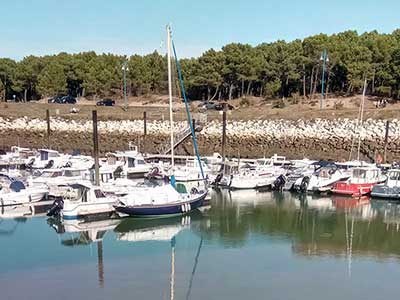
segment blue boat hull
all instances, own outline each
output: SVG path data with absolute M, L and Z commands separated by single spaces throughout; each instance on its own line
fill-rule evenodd
M 130 206 L 125 206 L 121 205 L 115 207 L 116 211 L 125 214 L 132 216 L 146 217 L 147 216 L 157 216 L 170 215 L 185 214 L 198 208 L 202 206 L 203 202 L 206 197 L 207 193 L 205 193 L 200 195 L 194 199 L 189 201 L 178 203 L 174 203 L 163 205 L 152 205 Z

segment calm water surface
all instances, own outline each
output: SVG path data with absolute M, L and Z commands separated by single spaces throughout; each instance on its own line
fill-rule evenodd
M 288 193 L 224 192 L 213 192 L 211 205 L 186 217 L 167 218 L 154 220 L 130 219 L 63 224 L 43 216 L 29 218 L 30 208 L 1 211 L 0 228 L 0 299 L 220 299 L 393 299 L 399 296 L 400 262 L 400 206 L 395 203 L 365 199 L 300 197 Z

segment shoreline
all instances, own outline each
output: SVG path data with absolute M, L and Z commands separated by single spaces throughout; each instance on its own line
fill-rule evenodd
M 324 119 L 291 121 L 287 120 L 281 120 L 227 121 L 227 136 L 226 153 L 228 157 L 241 157 L 246 158 L 269 157 L 275 154 L 286 156 L 290 159 L 301 159 L 306 157 L 312 159 L 323 159 L 348 160 L 352 143 L 356 145 L 352 152 L 357 151 L 358 132 L 356 120 L 344 119 L 328 120 Z M 139 146 L 140 150 L 149 153 L 159 153 L 162 146 L 169 143 L 169 123 L 165 121 L 147 121 L 147 136 L 143 138 L 143 120 L 124 120 L 122 121 L 98 121 L 100 150 L 103 155 L 107 152 L 127 149 L 129 141 Z M 33 148 L 43 148 L 47 147 L 46 121 L 39 119 L 30 119 L 26 117 L 12 120 L 0 118 L 0 148 L 6 149 L 14 145 Z M 92 150 L 92 122 L 52 118 L 51 127 L 51 148 L 62 151 L 71 152 L 78 149 L 83 153 L 90 154 Z M 386 120 L 366 119 L 361 128 L 361 136 L 360 159 L 373 160 L 377 152 L 383 156 Z M 206 124 L 201 131 L 196 134 L 201 155 L 211 155 L 215 152 L 221 152 L 222 123 L 214 120 Z M 400 148 L 400 121 L 395 119 L 390 122 L 387 152 L 388 162 L 399 158 L 396 150 Z M 192 141 L 189 139 L 177 148 L 176 153 L 192 155 L 193 151 Z M 175 122 L 175 131 L 179 132 L 188 123 L 182 122 Z

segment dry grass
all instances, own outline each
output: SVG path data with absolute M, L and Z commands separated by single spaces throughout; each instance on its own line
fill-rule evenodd
M 148 120 L 165 120 L 169 119 L 169 113 L 168 104 L 165 103 L 165 96 L 154 96 L 150 98 L 136 99 L 138 98 L 130 99 L 130 103 L 127 111 L 123 111 L 123 101 L 117 101 L 116 107 L 98 107 L 94 105 L 94 101 L 83 101 L 78 105 L 70 105 L 48 104 L 44 102 L 18 103 L 0 103 L 0 117 L 15 118 L 26 116 L 33 118 L 45 118 L 47 109 L 49 109 L 52 116 L 56 115 L 68 119 L 90 119 L 92 110 L 97 109 L 99 120 L 107 120 L 142 119 L 146 110 Z M 325 118 L 329 119 L 338 118 L 357 118 L 361 97 L 337 98 L 331 98 L 326 100 L 326 107 L 322 112 L 319 108 L 319 99 L 300 101 L 303 103 L 293 104 L 289 104 L 280 109 L 272 109 L 272 101 L 267 101 L 252 96 L 249 100 L 251 105 L 248 107 L 240 107 L 240 99 L 235 99 L 230 102 L 236 109 L 228 112 L 228 119 L 235 120 L 270 119 L 306 119 Z M 389 104 L 386 108 L 380 109 L 376 109 L 374 103 L 375 98 L 367 98 L 366 105 L 365 118 L 384 119 L 389 119 L 398 118 L 400 110 L 400 104 Z M 175 100 L 174 118 L 177 120 L 186 120 L 186 116 L 184 107 L 181 101 Z M 217 119 L 221 119 L 221 113 L 216 111 L 208 111 L 208 120 Z M 79 107 L 79 112 L 75 114 L 70 113 L 71 107 Z M 339 102 L 344 103 L 340 110 L 335 109 L 335 103 Z M 192 110 L 196 112 L 197 102 L 191 105 Z

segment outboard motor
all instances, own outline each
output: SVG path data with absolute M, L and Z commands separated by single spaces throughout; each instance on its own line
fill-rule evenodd
M 52 161 L 51 159 L 46 165 L 44 168 L 47 169 L 49 169 L 53 167 L 54 163 L 53 159 Z
M 307 189 L 309 184 L 310 178 L 307 176 L 305 176 L 302 180 L 300 186 L 300 192 L 305 193 L 307 192 Z
M 64 201 L 61 199 L 56 199 L 53 203 L 52 207 L 48 210 L 47 215 L 47 216 L 51 217 L 52 216 L 58 216 L 63 208 Z
M 279 190 L 280 192 L 283 188 L 286 182 L 286 179 L 284 175 L 280 175 L 274 182 L 273 185 L 273 189 L 275 190 Z
M 27 168 L 25 169 L 31 169 L 35 161 L 35 158 L 31 158 L 28 163 L 27 163 L 25 167 Z
M 150 172 L 145 175 L 145 178 L 150 179 L 154 179 L 162 177 L 162 175 L 158 167 L 154 167 Z
M 212 183 L 214 185 L 218 185 L 221 181 L 223 177 L 223 175 L 224 174 L 221 173 L 217 174 L 217 175 L 215 179 Z

